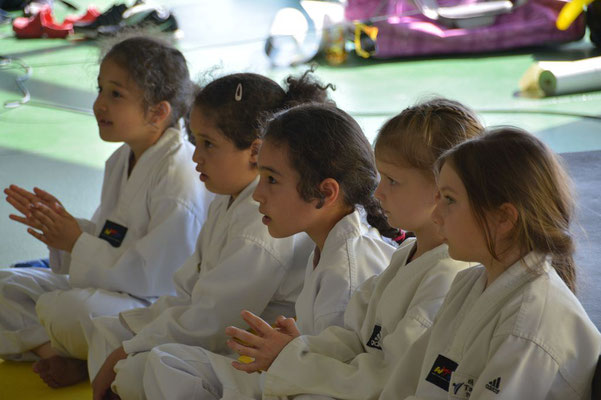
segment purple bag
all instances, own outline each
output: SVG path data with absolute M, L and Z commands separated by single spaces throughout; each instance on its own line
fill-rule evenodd
M 555 26 L 557 17 L 565 2 L 561 0 L 529 0 L 521 5 L 514 5 L 508 1 L 504 3 L 509 5 L 505 12 L 491 17 L 488 25 L 464 28 L 455 26 L 470 26 L 470 18 L 455 19 L 460 8 L 452 6 L 474 4 L 472 0 L 440 0 L 436 5 L 441 9 L 431 8 L 433 0 L 422 0 L 416 1 L 417 6 L 407 0 L 393 1 L 371 0 L 348 0 L 345 15 L 348 20 L 372 21 L 371 25 L 378 28 L 374 57 L 379 58 L 458 53 L 469 53 L 505 50 L 529 46 L 569 42 L 581 39 L 584 35 L 586 23 L 583 14 L 565 31 L 560 31 Z M 436 21 L 425 16 L 431 9 L 433 13 L 440 12 Z M 493 1 L 477 5 L 492 5 Z

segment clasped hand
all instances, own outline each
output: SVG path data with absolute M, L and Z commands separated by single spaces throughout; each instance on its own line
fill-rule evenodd
M 243 320 L 257 333 L 253 333 L 231 326 L 225 329 L 225 333 L 232 338 L 226 342 L 228 346 L 239 354 L 245 356 L 251 357 L 255 360 L 247 364 L 236 361 L 232 362 L 232 366 L 237 369 L 249 373 L 267 370 L 284 347 L 292 340 L 300 335 L 294 319 L 281 316 L 276 319 L 274 328 L 257 316 L 246 310 L 241 313 Z
M 47 245 L 60 250 L 71 252 L 74 245 L 82 232 L 76 219 L 66 211 L 62 204 L 53 196 L 47 192 L 38 188 L 34 188 L 34 193 L 30 192 L 16 185 L 11 185 L 3 191 L 7 196 L 5 200 L 23 215 L 10 214 L 8 218 L 28 226 L 27 232 Z

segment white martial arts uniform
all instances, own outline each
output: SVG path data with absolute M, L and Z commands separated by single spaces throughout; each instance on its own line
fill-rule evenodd
M 91 220 L 78 220 L 82 233 L 76 242 L 71 254 L 50 248 L 50 262 L 52 270 L 36 268 L 0 270 L 0 357 L 10 359 L 36 359 L 29 350 L 51 340 L 53 347 L 65 355 L 86 359 L 87 345 L 80 324 L 91 316 L 114 315 L 125 309 L 146 306 L 159 296 L 173 292 L 172 276 L 174 272 L 194 250 L 196 239 L 207 214 L 209 203 L 213 197 L 198 180 L 192 159 L 194 148 L 176 128 L 167 129 L 159 140 L 142 154 L 128 177 L 131 148 L 127 145 L 120 146 L 106 162 L 100 205 Z
M 394 248 L 383 241 L 375 229 L 370 229 L 362 223 L 359 213 L 355 211 L 342 219 L 329 232 L 319 257 L 318 265 L 314 267 L 314 253 L 310 256 L 307 264 L 304 286 L 295 305 L 298 329 L 304 335 L 317 335 L 324 329 L 332 325 L 343 326 L 344 312 L 353 292 L 365 280 L 381 272 L 389 264 Z M 236 370 L 231 366 L 232 358 L 214 353 L 201 348 L 174 344 L 166 344 L 153 349 L 146 363 L 144 378 L 144 388 L 148 399 L 184 399 L 197 398 L 201 399 L 232 398 L 261 398 L 260 374 L 249 374 Z
M 276 239 L 270 236 L 258 210 L 258 204 L 251 196 L 258 182 L 258 177 L 242 191 L 228 208 L 230 196 L 218 196 L 210 206 L 208 218 L 200 233 L 196 251 L 175 274 L 177 295 L 160 297 L 151 307 L 130 310 L 120 314 L 120 321 L 115 317 L 101 317 L 93 320 L 92 329 L 88 331 L 89 348 L 88 363 L 90 378 L 94 378 L 108 355 L 121 344 L 130 356 L 116 365 L 117 375 L 112 389 L 125 399 L 137 398 L 143 394 L 142 381 L 145 360 L 149 351 L 156 346 L 167 343 L 178 343 L 201 346 L 216 352 L 227 351 L 225 330 L 228 325 L 242 325 L 241 310 L 247 309 L 267 320 L 273 320 L 279 315 L 290 315 L 294 313 L 294 304 L 302 288 L 305 262 L 312 249 L 310 240 L 306 234 L 300 234 L 284 239 Z
M 432 328 L 415 347 L 414 357 L 403 360 L 397 365 L 382 395 L 382 399 L 496 399 L 590 399 L 592 377 L 601 351 L 601 336 L 578 301 L 544 257 L 536 253 L 531 253 L 503 273 L 485 289 L 487 274 L 483 266 L 474 267 L 459 274 L 453 284 Z M 415 382 L 411 382 L 414 370 L 421 374 Z M 411 396 L 407 397 L 407 391 L 412 388 Z
M 345 313 L 345 327 L 330 327 L 317 336 L 302 336 L 289 343 L 279 355 L 264 376 L 263 399 L 286 398 L 301 394 L 313 394 L 344 399 L 374 399 L 379 395 L 396 360 L 403 357 L 430 326 L 456 274 L 470 264 L 453 260 L 449 257 L 447 245 L 443 244 L 408 262 L 416 244 L 415 239 L 409 239 L 394 253 L 390 266 L 380 275 L 370 279 L 360 286 L 351 299 Z

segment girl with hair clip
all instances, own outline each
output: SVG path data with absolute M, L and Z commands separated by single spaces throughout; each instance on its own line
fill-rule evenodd
M 382 178 L 374 194 L 379 199 L 391 225 L 412 231 L 417 238 L 407 239 L 394 254 L 389 265 L 383 273 L 364 282 L 352 296 L 345 310 L 343 326 L 332 326 L 313 336 L 301 336 L 292 319 L 278 319 L 276 330 L 248 313 L 244 313 L 246 321 L 259 335 L 253 336 L 237 328 L 228 328 L 227 333 L 235 339 L 245 341 L 248 346 L 230 339 L 229 346 L 238 353 L 256 359 L 252 364 L 234 362 L 233 367 L 243 372 L 264 371 L 261 378 L 261 392 L 244 392 L 245 398 L 331 397 L 341 399 L 370 399 L 378 397 L 396 360 L 402 357 L 429 327 L 456 273 L 467 267 L 467 263 L 452 260 L 431 218 L 437 191 L 432 170 L 434 162 L 441 153 L 454 145 L 479 134 L 482 128 L 474 113 L 459 103 L 449 100 L 436 98 L 406 109 L 383 126 L 376 140 L 375 151 L 376 164 Z M 314 143 L 314 152 L 320 154 L 321 139 Z M 158 379 L 158 373 L 144 380 Z
M 192 161 L 193 147 L 178 129 L 179 120 L 188 110 L 193 92 L 185 59 L 180 52 L 162 41 L 145 37 L 131 37 L 115 44 L 103 57 L 98 77 L 98 94 L 93 107 L 102 140 L 110 142 L 125 142 L 106 162 L 100 205 L 90 220 L 73 218 L 54 196 L 36 187 L 32 193 L 12 184 L 6 191 L 7 199 L 22 215 L 10 215 L 11 219 L 29 226 L 28 232 L 50 248 L 50 268 L 16 268 L 0 271 L 0 358 L 15 360 L 35 360 L 34 369 L 49 386 L 60 387 L 86 378 L 87 342 L 80 324 L 92 316 L 114 315 L 123 310 L 148 306 L 159 296 L 173 293 L 172 276 L 177 266 L 193 253 L 197 236 L 205 219 L 212 195 L 199 184 L 191 184 L 197 177 Z M 73 376 L 66 374 L 68 370 L 80 371 Z
M 251 197 L 258 183 L 257 155 L 261 144 L 259 117 L 300 103 L 327 101 L 327 86 L 322 86 L 307 73 L 299 78 L 288 77 L 286 90 L 269 78 L 249 73 L 226 75 L 207 84 L 196 95 L 190 118 L 190 126 L 197 146 L 193 156 L 200 179 L 209 191 L 218 194 L 210 206 L 207 220 L 200 233 L 195 252 L 174 275 L 177 295 L 161 297 L 149 307 L 125 311 L 117 317 L 96 318 L 87 329 L 89 344 L 88 367 L 93 383 L 94 399 L 101 399 L 112 390 L 123 398 L 134 399 L 143 397 L 142 379 L 146 356 L 153 347 L 167 343 L 198 345 L 216 352 L 226 351 L 224 328 L 241 323 L 240 310 L 246 307 L 267 320 L 274 320 L 278 315 L 291 313 L 303 283 L 304 263 L 311 250 L 306 235 L 295 235 L 282 239 L 273 239 L 262 222 L 258 203 Z
M 416 347 L 415 357 L 398 365 L 383 394 L 384 399 L 410 398 L 415 399 L 590 399 L 592 379 L 601 349 L 601 336 L 574 295 L 576 271 L 573 259 L 573 240 L 569 230 L 574 208 L 573 195 L 568 177 L 557 158 L 539 139 L 518 128 L 494 128 L 481 137 L 459 145 L 443 155 L 437 163 L 439 195 L 433 218 L 449 247 L 449 253 L 453 258 L 482 264 L 458 274 L 432 327 Z M 406 371 L 414 371 L 423 358 L 419 380 L 409 381 Z
M 357 286 L 372 276 L 381 272 L 390 261 L 394 248 L 381 240 L 379 233 L 363 224 L 359 209 L 365 210 L 369 222 L 389 237 L 398 236 L 397 230 L 390 227 L 373 193 L 379 183 L 372 149 L 359 126 L 348 114 L 332 106 L 318 105 L 301 105 L 277 114 L 268 122 L 259 155 L 258 164 L 261 178 L 253 196 L 259 202 L 263 220 L 273 237 L 285 237 L 305 231 L 315 244 L 314 252 L 308 257 L 304 285 L 295 306 L 298 328 L 292 323 L 289 328 L 307 334 L 316 335 L 329 326 L 342 326 L 345 308 Z M 228 398 L 243 396 L 260 397 L 259 374 L 248 375 L 231 367 L 232 358 L 212 353 L 202 348 L 170 344 L 153 348 L 146 365 L 144 383 L 147 397 L 151 399 Z M 288 329 L 284 317 L 278 317 L 273 328 L 264 320 L 245 310 L 242 315 L 255 331 L 260 332 Z

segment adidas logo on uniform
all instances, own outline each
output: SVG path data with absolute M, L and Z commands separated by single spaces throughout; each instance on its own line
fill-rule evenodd
M 500 386 L 501 378 L 499 377 L 490 382 L 484 387 L 489 390 L 496 394 L 498 394 L 500 390 Z

